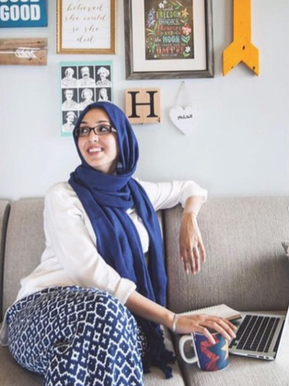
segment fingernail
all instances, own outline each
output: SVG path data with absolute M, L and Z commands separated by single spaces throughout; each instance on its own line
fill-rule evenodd
M 188 270 L 187 268 L 186 273 L 189 274 L 189 269 Z

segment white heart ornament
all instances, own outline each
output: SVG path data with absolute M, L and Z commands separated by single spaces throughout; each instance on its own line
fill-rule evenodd
M 187 135 L 193 130 L 197 115 L 196 109 L 193 106 L 189 105 L 185 107 L 183 107 L 179 105 L 178 105 L 171 108 L 169 113 L 170 117 L 170 118 L 173 123 L 183 134 Z

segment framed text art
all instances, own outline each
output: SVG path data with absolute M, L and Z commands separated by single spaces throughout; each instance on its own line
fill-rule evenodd
M 57 53 L 62 54 L 116 54 L 116 0 L 57 0 Z
M 113 84 L 112 77 L 112 61 L 103 61 L 99 62 L 61 62 L 60 65 L 61 113 L 61 136 L 71 136 L 77 120 L 82 110 L 83 110 L 90 104 L 97 101 L 107 101 L 112 102 L 113 100 L 112 88 Z
M 124 0 L 126 54 L 126 79 L 189 78 L 214 77 L 213 29 L 212 20 L 212 5 L 211 0 Z

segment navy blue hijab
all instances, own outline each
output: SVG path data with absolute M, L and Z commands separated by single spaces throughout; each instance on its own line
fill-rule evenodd
M 116 174 L 105 174 L 91 167 L 84 159 L 78 147 L 78 139 L 75 134 L 75 128 L 73 134 L 74 140 L 80 157 L 81 163 L 71 175 L 69 182 L 75 191 L 89 217 L 97 239 L 97 249 L 105 261 L 118 272 L 121 277 L 129 279 L 136 284 L 138 292 L 149 299 L 165 306 L 166 287 L 167 281 L 164 264 L 161 232 L 156 214 L 146 193 L 139 183 L 132 178 L 136 168 L 139 154 L 137 141 L 131 126 L 124 113 L 116 106 L 109 102 L 96 102 L 86 107 L 81 113 L 75 127 L 79 126 L 88 111 L 96 108 L 104 110 L 108 116 L 111 124 L 117 131 L 117 139 L 119 151 L 119 156 Z M 151 364 L 156 365 L 164 370 L 168 378 L 171 374 L 170 369 L 166 364 L 172 361 L 172 356 L 164 348 L 162 332 L 159 326 L 136 316 L 137 322 L 141 324 L 147 336 L 150 349 L 147 361 L 144 365 L 146 372 Z M 142 220 L 149 236 L 148 265 L 143 253 L 139 235 L 132 221 L 126 211 L 130 208 L 135 208 L 138 215 Z

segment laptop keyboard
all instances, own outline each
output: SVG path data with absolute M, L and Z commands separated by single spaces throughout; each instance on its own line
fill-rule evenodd
M 230 344 L 230 348 L 234 346 L 238 349 L 242 349 L 248 351 L 256 351 L 265 353 L 268 352 L 271 343 L 279 321 L 279 318 L 275 317 L 269 317 L 253 315 L 246 315 L 237 332 L 236 337 Z

